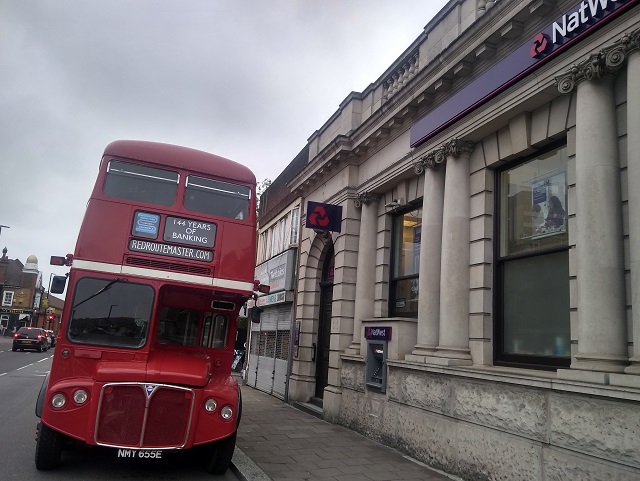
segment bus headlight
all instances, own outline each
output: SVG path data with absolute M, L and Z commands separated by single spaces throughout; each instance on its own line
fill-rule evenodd
M 228 420 L 232 418 L 233 414 L 233 411 L 231 407 L 230 406 L 226 406 L 224 407 L 223 407 L 220 413 L 220 415 L 224 420 Z
M 217 407 L 217 403 L 216 402 L 213 398 L 210 398 L 205 401 L 204 407 L 207 412 L 213 412 L 215 411 Z
M 51 404 L 54 408 L 59 409 L 60 409 L 65 406 L 66 402 L 66 398 L 62 393 L 58 393 L 53 396 L 51 400 Z
M 80 405 L 84 404 L 87 400 L 88 398 L 88 394 L 85 390 L 81 389 L 79 389 L 75 391 L 73 395 L 73 399 L 76 404 Z

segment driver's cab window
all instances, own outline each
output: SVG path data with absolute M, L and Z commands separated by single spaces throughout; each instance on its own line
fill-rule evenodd
M 205 313 L 205 316 L 202 333 L 200 344 L 201 347 L 214 348 L 224 348 L 226 344 L 229 322 L 227 315 L 221 314 Z
M 186 346 L 195 346 L 197 337 L 200 315 L 199 311 L 177 308 L 163 307 L 161 312 L 157 338 L 159 343 Z

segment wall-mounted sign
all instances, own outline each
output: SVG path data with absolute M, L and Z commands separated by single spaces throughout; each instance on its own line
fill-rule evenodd
M 166 220 L 163 236 L 165 241 L 191 245 L 201 247 L 213 247 L 215 241 L 216 229 L 216 225 L 211 223 L 192 220 L 168 216 Z
M 578 42 L 617 16 L 640 2 L 640 0 L 582 0 L 567 11 L 544 30 L 503 58 L 490 68 L 435 108 L 410 128 L 410 146 L 415 147 L 421 144 L 499 94 L 541 66 L 561 52 Z
M 388 341 L 391 340 L 391 336 L 392 330 L 391 326 L 365 326 L 365 339 L 370 340 L 384 340 Z
M 314 230 L 340 232 L 341 231 L 342 215 L 342 206 L 307 201 L 306 222 L 305 226 Z
M 255 279 L 259 280 L 261 284 L 270 286 L 270 294 L 282 290 L 292 290 L 295 276 L 296 249 L 292 248 L 272 258 L 256 267 L 255 272 Z
M 213 252 L 187 247 L 165 244 L 156 242 L 131 239 L 129 242 L 129 249 L 133 251 L 188 259 L 207 262 L 211 262 L 213 259 Z

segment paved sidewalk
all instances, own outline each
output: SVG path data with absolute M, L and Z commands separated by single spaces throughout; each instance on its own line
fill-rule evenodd
M 251 387 L 242 386 L 243 412 L 237 440 L 237 458 L 249 457 L 262 472 L 261 477 L 244 476 L 248 479 L 282 481 L 311 480 L 342 481 L 450 481 L 455 477 L 442 474 L 412 460 L 392 449 L 368 439 L 351 430 L 321 420 Z M 242 475 L 244 470 L 237 465 Z

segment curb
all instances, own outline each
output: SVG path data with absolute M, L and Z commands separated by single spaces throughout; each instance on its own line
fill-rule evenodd
M 243 481 L 271 481 L 271 479 L 248 457 L 236 446 L 234 452 L 230 469 Z

